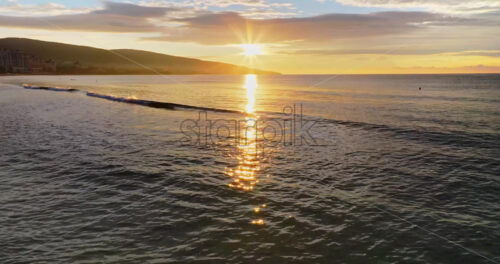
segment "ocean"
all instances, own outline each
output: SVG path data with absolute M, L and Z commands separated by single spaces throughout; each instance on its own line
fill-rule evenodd
M 204 75 L 182 76 L 2 76 L 0 80 L 0 263 L 500 263 L 500 75 L 485 75 L 312 75 L 222 76 Z

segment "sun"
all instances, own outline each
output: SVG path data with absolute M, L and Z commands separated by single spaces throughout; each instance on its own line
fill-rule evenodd
M 241 54 L 248 56 L 254 56 L 263 54 L 262 45 L 256 44 L 242 44 L 239 46 L 245 51 Z

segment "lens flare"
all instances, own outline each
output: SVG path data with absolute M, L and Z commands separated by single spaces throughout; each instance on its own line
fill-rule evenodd
M 241 48 L 243 49 L 243 55 L 250 56 L 262 55 L 263 53 L 262 45 L 256 44 L 241 44 Z

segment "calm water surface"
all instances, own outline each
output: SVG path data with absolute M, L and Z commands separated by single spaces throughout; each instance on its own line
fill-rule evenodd
M 409 263 L 500 263 L 500 75 L 399 75 L 357 76 L 297 75 L 261 76 L 0 76 L 0 263 Z M 238 111 L 242 114 L 207 111 L 206 118 L 240 126 L 221 126 L 217 139 L 195 141 L 190 125 L 200 117 L 198 111 L 185 109 L 167 110 L 110 101 L 86 96 L 86 91 L 115 96 Z M 303 112 L 302 121 L 315 125 L 310 130 L 315 143 L 294 141 L 297 125 L 289 111 Z M 22 89 L 22 83 L 78 88 L 77 93 Z M 282 125 L 277 136 L 263 124 L 277 121 Z

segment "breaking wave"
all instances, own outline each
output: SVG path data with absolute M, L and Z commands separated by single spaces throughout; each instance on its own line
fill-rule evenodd
M 112 101 L 140 105 L 155 108 L 166 109 L 170 110 L 181 109 L 189 109 L 207 111 L 217 112 L 234 113 L 243 113 L 240 111 L 233 110 L 205 107 L 195 106 L 189 105 L 166 102 L 155 101 L 149 100 L 144 100 L 131 97 L 120 97 L 112 95 L 101 94 L 93 92 L 86 92 L 86 95 L 92 97 L 104 99 Z M 45 90 L 61 92 L 75 92 L 80 90 L 73 88 L 66 88 L 43 86 L 38 86 L 23 84 L 24 89 Z

